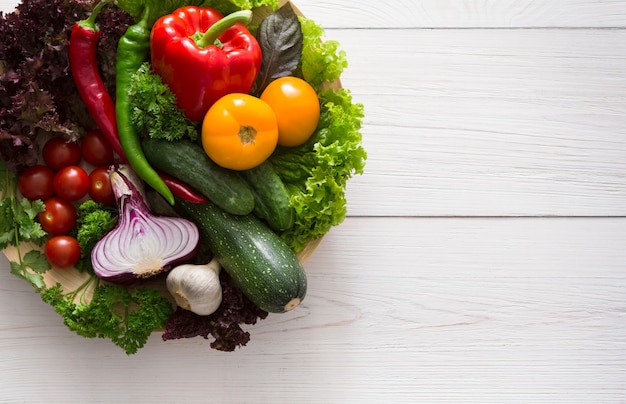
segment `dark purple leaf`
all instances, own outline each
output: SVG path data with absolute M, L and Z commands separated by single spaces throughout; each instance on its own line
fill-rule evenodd
M 287 3 L 276 11 L 267 16 L 261 23 L 257 32 L 257 39 L 262 51 L 262 64 L 257 80 L 255 93 L 260 94 L 263 90 L 272 80 L 292 74 L 299 64 L 302 55 L 303 37 L 301 26 L 297 15 L 293 9 L 290 3 Z

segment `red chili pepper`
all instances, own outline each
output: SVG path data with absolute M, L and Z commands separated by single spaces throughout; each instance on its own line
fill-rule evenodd
M 110 0 L 102 0 L 95 6 L 93 11 L 87 19 L 77 22 L 73 27 L 70 39 L 69 50 L 69 59 L 72 76 L 80 96 L 85 104 L 90 115 L 107 139 L 115 151 L 125 162 L 127 160 L 118 137 L 115 106 L 100 76 L 97 61 L 97 45 L 101 32 L 95 22 L 98 14 L 105 5 L 109 4 Z
M 186 6 L 160 18 L 153 26 L 151 37 L 151 57 L 153 69 L 170 88 L 177 98 L 178 105 L 191 121 L 201 121 L 212 104 L 224 95 L 231 93 L 249 93 L 255 81 L 261 65 L 261 49 L 256 39 L 242 23 L 248 23 L 252 16 L 251 10 L 244 10 L 233 13 L 223 18 L 221 13 L 214 9 L 207 7 Z
M 172 192 L 174 196 L 181 198 L 191 203 L 203 203 L 208 202 L 208 199 L 203 196 L 199 195 L 194 192 L 185 184 L 176 179 L 165 174 L 159 171 L 159 175 Z
M 101 34 L 95 22 L 98 14 L 105 5 L 109 4 L 112 0 L 101 0 L 94 8 L 91 15 L 87 19 L 77 22 L 72 29 L 69 47 L 69 57 L 71 72 L 79 94 L 92 118 L 98 126 L 116 152 L 124 162 L 129 162 L 120 143 L 117 125 L 115 105 L 106 88 L 100 76 L 97 61 L 97 48 L 98 40 Z M 193 191 L 185 184 L 171 177 L 166 183 L 173 193 L 190 202 L 195 203 L 206 199 Z

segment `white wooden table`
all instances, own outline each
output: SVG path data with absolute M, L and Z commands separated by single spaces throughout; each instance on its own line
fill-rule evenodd
M 69 332 L 54 313 L 25 282 L 9 274 L 7 260 L 0 257 L 0 402 L 53 403 L 116 402 L 215 403 L 405 403 L 459 402 L 470 403 L 626 403 L 626 0 L 296 0 L 296 5 L 326 29 L 326 38 L 340 41 L 351 62 L 341 81 L 366 108 L 363 133 L 369 156 L 366 174 L 349 182 L 349 217 L 329 234 L 306 267 L 310 282 L 308 297 L 298 309 L 283 315 L 272 315 L 249 330 L 253 337 L 248 346 L 233 353 L 216 352 L 201 338 L 163 343 L 157 333 L 138 354 L 129 357 L 108 341 L 83 339 Z M 14 0 L 2 0 L 1 10 L 12 11 Z

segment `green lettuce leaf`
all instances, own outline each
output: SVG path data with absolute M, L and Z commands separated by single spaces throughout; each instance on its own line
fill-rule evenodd
M 272 9 L 277 9 L 279 5 L 279 0 L 205 0 L 203 3 L 204 6 L 212 7 L 216 9 L 225 14 L 240 10 L 247 10 L 259 7 L 268 6 Z
M 126 11 L 134 18 L 138 19 L 146 6 L 150 8 L 149 24 L 152 25 L 160 17 L 171 13 L 178 8 L 185 6 L 203 6 L 212 7 L 218 10 L 224 14 L 228 14 L 235 11 L 245 9 L 250 9 L 263 6 L 268 6 L 274 9 L 278 7 L 278 0 L 139 0 L 117 0 L 117 6 Z
M 285 183 L 291 195 L 291 203 L 296 213 L 295 225 L 290 229 L 282 233 L 281 237 L 296 251 L 300 251 L 307 242 L 319 238 L 344 220 L 347 214 L 345 192 L 347 181 L 354 175 L 363 173 L 367 154 L 362 145 L 362 136 L 360 132 L 364 115 L 364 108 L 362 104 L 353 103 L 351 93 L 344 88 L 337 91 L 328 90 L 320 94 L 320 100 L 322 105 L 320 123 L 316 132 L 304 145 L 293 148 L 280 148 L 269 160 L 278 174 Z
M 339 46 L 339 42 L 332 40 L 328 40 L 324 38 L 325 32 L 319 25 L 312 20 L 301 17 L 300 20 L 304 38 L 303 41 L 302 58 L 300 68 L 300 76 L 312 85 L 315 89 L 319 91 L 325 83 L 330 83 L 339 78 L 344 70 L 348 65 L 347 57 L 345 51 L 341 50 Z
M 333 90 L 323 90 L 327 85 L 339 79 L 347 64 L 346 53 L 340 49 L 338 41 L 324 40 L 324 30 L 312 20 L 300 17 L 303 40 L 302 55 L 300 64 L 295 74 L 309 82 L 319 95 L 321 107 L 320 121 L 315 134 L 303 145 L 293 148 L 279 147 L 269 160 L 289 190 L 296 217 L 294 226 L 280 235 L 295 251 L 301 251 L 306 243 L 322 236 L 345 219 L 347 212 L 345 193 L 347 182 L 353 175 L 363 173 L 367 154 L 362 145 L 362 136 L 360 132 L 364 115 L 363 104 L 353 103 L 350 91 L 345 89 Z
M 164 15 L 166 15 L 183 6 L 192 5 L 201 5 L 205 0 L 126 0 L 117 0 L 117 6 L 127 12 L 137 21 L 141 16 L 145 7 L 149 7 L 150 16 L 149 22 L 150 27 L 159 18 Z

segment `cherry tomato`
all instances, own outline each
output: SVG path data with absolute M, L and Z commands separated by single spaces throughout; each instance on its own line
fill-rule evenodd
M 50 238 L 45 245 L 44 252 L 48 261 L 52 266 L 63 269 L 72 267 L 77 263 L 80 258 L 81 254 L 79 243 L 74 237 L 63 235 Z
M 70 202 L 57 197 L 53 197 L 45 200 L 45 211 L 38 213 L 38 219 L 43 229 L 47 232 L 54 235 L 63 235 L 68 233 L 75 227 L 77 216 L 76 210 Z
M 235 170 L 243 170 L 252 168 L 260 164 L 271 155 L 277 145 L 278 131 L 276 117 L 270 106 L 259 98 L 246 94 L 233 93 L 220 98 L 208 111 L 203 121 L 202 130 L 202 144 L 207 154 L 214 162 L 223 167 Z
M 43 148 L 42 153 L 44 161 L 53 171 L 57 171 L 64 167 L 80 164 L 81 158 L 81 153 L 79 145 L 59 137 L 55 137 L 46 142 Z
M 316 130 L 320 117 L 320 103 L 316 91 L 304 80 L 291 76 L 279 78 L 271 82 L 263 92 L 260 98 L 269 104 L 276 114 L 278 125 L 278 144 L 285 146 L 297 146 L 306 142 Z
M 115 202 L 115 197 L 111 183 L 107 167 L 99 167 L 92 171 L 89 176 L 89 190 L 88 192 L 92 200 L 96 202 L 108 205 L 113 205 Z
M 53 196 L 54 194 L 53 182 L 54 174 L 51 169 L 43 165 L 34 165 L 19 175 L 18 186 L 20 191 L 24 197 L 30 200 L 35 200 L 40 199 L 44 200 Z
M 78 166 L 69 166 L 63 168 L 55 174 L 53 182 L 54 190 L 57 196 L 68 201 L 74 201 L 83 197 L 88 193 L 89 187 L 89 176 L 85 170 Z
M 89 132 L 82 138 L 81 145 L 81 150 L 84 160 L 95 166 L 105 166 L 113 163 L 114 156 L 112 147 L 100 130 L 96 129 Z

